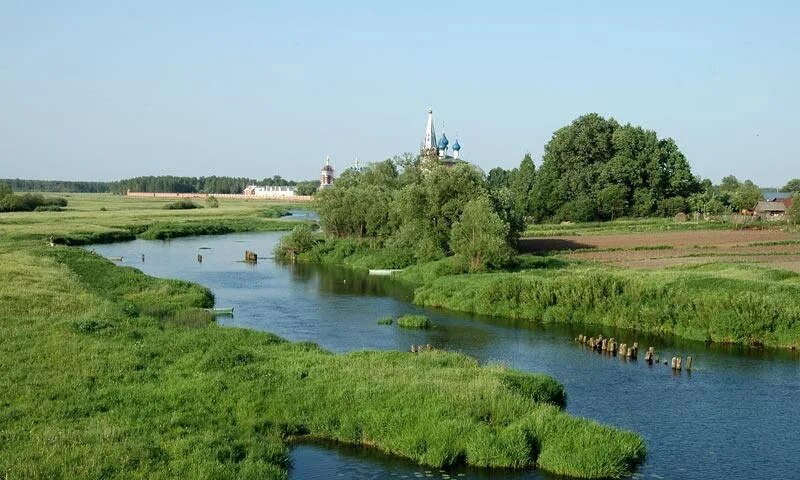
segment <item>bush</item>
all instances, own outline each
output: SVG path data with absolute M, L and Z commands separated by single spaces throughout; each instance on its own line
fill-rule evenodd
M 33 211 L 40 207 L 63 207 L 67 206 L 67 200 L 60 197 L 48 197 L 46 198 L 39 194 L 31 194 L 27 193 L 21 195 L 9 194 L 0 195 L 0 212 Z
M 218 208 L 219 206 L 219 201 L 212 195 L 208 195 L 210 196 L 207 196 L 205 201 L 206 205 L 206 207 L 211 208 Z
M 417 315 L 407 314 L 398 318 L 397 323 L 399 327 L 410 329 L 426 329 L 431 327 L 431 322 L 426 316 L 422 315 Z
M 382 325 L 391 325 L 394 321 L 392 316 L 385 316 L 378 319 L 377 324 Z
M 290 215 L 289 210 L 283 207 L 276 206 L 272 206 L 262 211 L 262 216 L 268 218 L 278 218 Z
M 181 200 L 167 204 L 162 209 L 173 210 L 192 209 L 203 208 L 190 200 L 186 199 L 185 200 Z
M 41 206 L 37 206 L 34 210 L 35 212 L 48 211 L 63 211 L 63 208 L 59 206 L 53 205 L 43 205 Z
M 280 242 L 276 247 L 275 253 L 278 258 L 290 258 L 295 255 L 310 251 L 318 241 L 317 238 L 312 231 L 310 226 L 306 224 L 299 224 L 293 229 L 291 233 L 283 237 Z

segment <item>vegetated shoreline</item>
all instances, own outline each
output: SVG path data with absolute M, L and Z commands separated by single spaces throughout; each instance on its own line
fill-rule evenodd
M 9 396 L 2 405 L 20 405 L 6 416 L 0 447 L 7 471 L 33 477 L 68 476 L 165 477 L 176 474 L 246 478 L 285 478 L 288 465 L 286 441 L 305 435 L 347 443 L 365 445 L 433 467 L 464 463 L 480 467 L 538 468 L 558 474 L 584 478 L 620 477 L 630 474 L 646 453 L 642 437 L 564 413 L 564 387 L 547 375 L 518 372 L 499 366 L 482 366 L 466 355 L 441 351 L 419 353 L 362 351 L 337 356 L 308 343 L 290 343 L 270 333 L 205 325 L 191 313 L 213 305 L 213 295 L 204 287 L 184 281 L 157 279 L 79 249 L 64 246 L 46 247 L 41 240 L 11 241 L 0 243 L 0 270 L 11 270 L 21 257 L 30 276 L 9 277 L 20 283 L 0 287 L 0 305 L 10 318 L 0 324 L 0 333 L 9 340 L 0 347 L 0 386 L 12 384 L 29 388 L 3 389 Z M 229 233 L 226 228 L 247 228 L 253 223 L 243 222 L 220 229 L 209 225 L 217 221 L 193 221 L 140 230 L 141 239 L 147 231 L 169 232 L 167 238 L 205 233 Z M 58 244 L 73 245 L 132 238 L 116 231 L 60 237 Z M 69 440 L 66 445 L 37 443 L 30 427 Z M 113 443 L 97 433 L 97 428 L 116 432 Z M 27 356 L 38 359 L 35 368 L 27 370 Z M 48 293 L 31 298 L 31 287 Z M 26 392 L 34 393 L 39 403 L 32 403 Z
M 519 255 L 511 270 L 464 274 L 453 257 L 409 266 L 401 263 L 407 258 L 391 249 L 377 248 L 356 242 L 330 238 L 310 251 L 296 256 L 301 261 L 338 264 L 357 269 L 376 268 L 407 268 L 393 276 L 414 288 L 414 303 L 424 306 L 490 316 L 523 319 L 546 323 L 565 323 L 619 328 L 659 335 L 668 334 L 696 341 L 790 349 L 800 348 L 800 274 L 752 265 L 713 263 L 671 268 L 655 271 L 626 269 L 561 260 L 550 256 Z

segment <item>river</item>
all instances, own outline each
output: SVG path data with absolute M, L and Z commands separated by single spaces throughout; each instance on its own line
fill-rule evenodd
M 123 257 L 122 265 L 133 266 L 152 276 L 189 280 L 207 286 L 214 292 L 218 307 L 235 307 L 234 317 L 218 319 L 221 324 L 269 331 L 290 340 L 312 341 L 330 350 L 340 352 L 363 349 L 408 349 L 411 344 L 430 344 L 438 348 L 464 352 L 486 363 L 503 363 L 521 370 L 548 373 L 566 386 L 568 412 L 638 432 L 646 439 L 649 454 L 634 476 L 638 478 L 692 479 L 773 478 L 800 478 L 800 358 L 797 353 L 705 344 L 670 338 L 656 338 L 600 327 L 570 327 L 474 316 L 420 308 L 411 303 L 411 291 L 389 278 L 370 277 L 347 269 L 302 264 L 286 265 L 272 260 L 272 249 L 283 233 L 248 233 L 185 238 L 168 241 L 136 241 L 86 247 L 108 257 Z M 507 472 L 466 469 L 442 472 L 364 449 L 330 444 L 301 444 L 292 448 L 290 478 L 554 478 L 539 471 Z M 695 370 L 676 374 L 666 366 L 605 356 L 587 350 L 571 340 L 579 333 L 609 335 L 629 344 L 638 340 L 641 350 L 653 345 L 662 359 L 675 355 L 693 355 Z M 435 328 L 413 331 L 376 324 L 378 316 L 423 313 L 430 317 Z M 260 254 L 256 265 L 241 263 L 245 249 Z

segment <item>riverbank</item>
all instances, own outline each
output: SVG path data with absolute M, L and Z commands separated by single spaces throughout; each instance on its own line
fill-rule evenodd
M 452 257 L 434 262 L 415 264 L 409 253 L 390 248 L 372 248 L 368 243 L 327 238 L 297 256 L 302 261 L 340 264 L 355 268 L 406 268 L 394 277 L 415 286 L 414 302 L 420 305 L 486 315 L 525 319 L 533 321 L 565 323 L 615 327 L 655 334 L 670 334 L 698 341 L 796 349 L 800 347 L 800 273 L 749 263 L 734 263 L 709 259 L 695 264 L 656 269 L 633 269 L 574 259 L 566 255 L 518 255 L 507 270 L 482 273 L 465 273 L 461 265 Z M 631 246 L 630 253 L 641 253 L 643 248 Z M 661 255 L 661 247 L 654 254 Z
M 0 218 L 0 227 L 11 234 L 0 243 L 0 272 L 7 281 L 0 284 L 0 334 L 5 339 L 0 346 L 0 452 L 3 473 L 15 477 L 71 477 L 166 478 L 171 477 L 284 478 L 288 467 L 286 441 L 300 434 L 369 446 L 431 466 L 465 463 L 478 466 L 536 467 L 556 473 L 589 478 L 625 476 L 645 455 L 641 437 L 563 413 L 564 389 L 550 377 L 516 372 L 500 366 L 483 367 L 467 356 L 440 351 L 417 353 L 366 351 L 337 356 L 308 343 L 289 343 L 271 334 L 186 321 L 186 313 L 212 305 L 209 291 L 192 283 L 151 278 L 131 268 L 119 267 L 97 255 L 67 246 L 47 246 L 45 241 L 59 225 L 42 222 L 42 217 L 15 216 L 12 222 Z M 108 230 L 130 230 L 130 224 L 91 230 L 60 227 L 68 244 Z M 175 221 L 191 219 L 191 213 L 175 212 Z

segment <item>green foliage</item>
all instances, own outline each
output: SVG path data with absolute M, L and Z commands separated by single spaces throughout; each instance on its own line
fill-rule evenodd
M 752 210 L 762 198 L 762 193 L 759 187 L 748 180 L 747 180 L 731 192 L 729 204 L 734 211 L 748 210 Z
M 262 216 L 269 218 L 279 218 L 290 215 L 289 209 L 279 206 L 272 206 L 267 208 L 262 211 Z
M 800 278 L 799 274 L 746 265 L 716 264 L 677 268 L 659 271 L 618 270 L 603 266 L 573 264 L 555 268 L 531 269 L 516 273 L 497 273 L 474 275 L 450 275 L 428 280 L 415 290 L 415 302 L 423 305 L 504 317 L 529 319 L 535 321 L 607 325 L 659 334 L 670 333 L 694 340 L 782 347 L 797 347 L 800 343 Z
M 315 195 L 317 191 L 319 186 L 319 181 L 302 181 L 297 183 L 295 191 L 296 195 L 306 196 L 310 196 Z
M 164 240 L 181 237 L 203 235 L 214 235 L 247 231 L 285 231 L 293 228 L 296 224 L 292 222 L 259 219 L 251 217 L 236 218 L 213 220 L 202 220 L 179 222 L 157 222 L 146 226 L 138 232 L 138 237 L 149 240 Z
M 54 211 L 59 212 L 65 210 L 61 207 L 56 205 L 42 205 L 34 208 L 35 213 L 36 212 L 47 211 Z
M 206 197 L 205 202 L 205 206 L 208 208 L 218 208 L 219 206 L 219 202 L 217 198 L 212 195 L 210 195 Z
M 399 327 L 409 329 L 427 329 L 432 326 L 430 320 L 426 316 L 422 315 L 405 314 L 401 316 L 397 319 L 397 323 Z
M 672 139 L 659 139 L 655 132 L 628 125 L 621 125 L 613 119 L 606 119 L 596 114 L 589 114 L 578 118 L 568 126 L 559 129 L 545 147 L 542 164 L 536 175 L 531 197 L 531 213 L 538 220 L 552 219 L 559 220 L 583 221 L 634 215 L 648 216 L 660 213 L 658 208 L 663 200 L 675 197 L 687 198 L 701 188 L 692 174 L 688 163 Z
M 790 221 L 796 224 L 800 223 L 800 193 L 795 193 L 792 198 L 792 202 L 787 211 L 787 214 Z
M 310 226 L 306 224 L 299 224 L 293 228 L 290 234 L 283 236 L 275 249 L 275 253 L 278 258 L 290 259 L 297 255 L 310 252 L 318 242 L 319 238 L 315 235 Z
M 3 197 L 7 195 L 11 195 L 13 194 L 13 190 L 10 184 L 10 183 L 4 181 L 0 181 L 0 197 Z
M 793 193 L 800 192 L 800 178 L 796 178 L 788 181 L 786 185 L 780 189 L 783 192 L 788 192 Z
M 390 325 L 392 324 L 394 320 L 392 316 L 383 316 L 385 317 L 381 317 L 377 320 L 377 324 L 382 325 Z
M 162 209 L 171 210 L 181 210 L 202 208 L 202 206 L 198 205 L 192 201 L 187 199 L 183 199 L 164 205 Z
M 66 199 L 59 197 L 45 197 L 40 194 L 33 194 L 27 193 L 19 195 L 9 193 L 10 189 L 5 189 L 6 194 L 0 195 L 0 213 L 5 212 L 20 212 L 39 211 L 50 211 L 55 210 L 54 206 L 59 208 L 66 207 L 68 203 Z
M 453 252 L 468 262 L 470 270 L 475 271 L 484 269 L 490 266 L 502 266 L 509 260 L 511 251 L 506 242 L 508 226 L 493 210 L 490 200 L 486 197 L 480 197 L 470 201 L 465 205 L 460 219 L 453 224 L 450 236 L 450 247 Z

